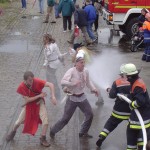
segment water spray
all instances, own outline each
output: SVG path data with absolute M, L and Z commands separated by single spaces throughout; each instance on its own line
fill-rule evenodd
M 143 139 L 144 145 L 143 146 L 143 150 L 146 150 L 147 139 L 147 135 L 145 127 L 144 122 L 141 115 L 138 110 L 139 109 L 134 109 L 135 112 L 140 122 L 142 129 L 143 135 Z M 121 98 L 130 104 L 132 101 L 125 96 L 121 94 L 117 94 L 117 96 Z

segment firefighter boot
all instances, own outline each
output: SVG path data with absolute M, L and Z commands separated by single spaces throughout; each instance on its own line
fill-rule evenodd
M 105 137 L 101 135 L 99 135 L 99 138 L 97 142 L 96 143 L 97 146 L 100 147 L 101 147 L 102 144 L 106 137 Z
M 41 136 L 40 139 L 41 146 L 42 145 L 45 147 L 49 147 L 50 145 L 51 144 L 47 142 L 46 137 L 47 136 Z
M 146 150 L 150 150 L 150 141 L 148 141 L 146 146 Z

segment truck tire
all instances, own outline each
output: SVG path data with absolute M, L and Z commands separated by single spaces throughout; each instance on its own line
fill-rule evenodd
M 126 26 L 126 35 L 131 38 L 132 37 L 134 33 L 138 31 L 138 22 L 139 22 L 137 17 L 135 18 L 133 18 L 129 20 Z
M 126 33 L 126 30 L 125 25 L 119 25 L 120 32 L 121 31 L 124 33 Z

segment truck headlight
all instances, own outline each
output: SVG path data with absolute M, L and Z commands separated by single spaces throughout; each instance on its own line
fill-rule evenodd
M 113 21 L 113 15 L 109 15 L 108 18 L 109 21 Z

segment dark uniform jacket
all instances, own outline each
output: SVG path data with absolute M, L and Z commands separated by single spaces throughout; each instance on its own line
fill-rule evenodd
M 130 84 L 127 80 L 123 78 L 120 78 L 115 81 L 114 82 L 110 91 L 109 96 L 111 98 L 116 98 L 115 104 L 113 108 L 112 116 L 113 116 L 119 119 L 126 120 L 128 119 L 130 115 L 130 111 L 129 104 L 123 100 L 119 99 L 119 97 L 117 97 L 117 95 L 118 93 L 128 95 L 130 92 Z
M 146 86 L 142 79 L 140 78 L 139 78 L 135 80 L 131 86 L 132 87 L 131 90 L 130 98 L 134 103 L 135 107 L 136 106 L 140 113 L 142 117 L 146 128 L 150 127 L 150 101 L 149 96 L 147 91 Z M 140 123 L 138 118 L 134 110 L 132 110 L 131 113 L 129 121 L 130 123 L 130 128 L 139 129 L 141 129 Z

